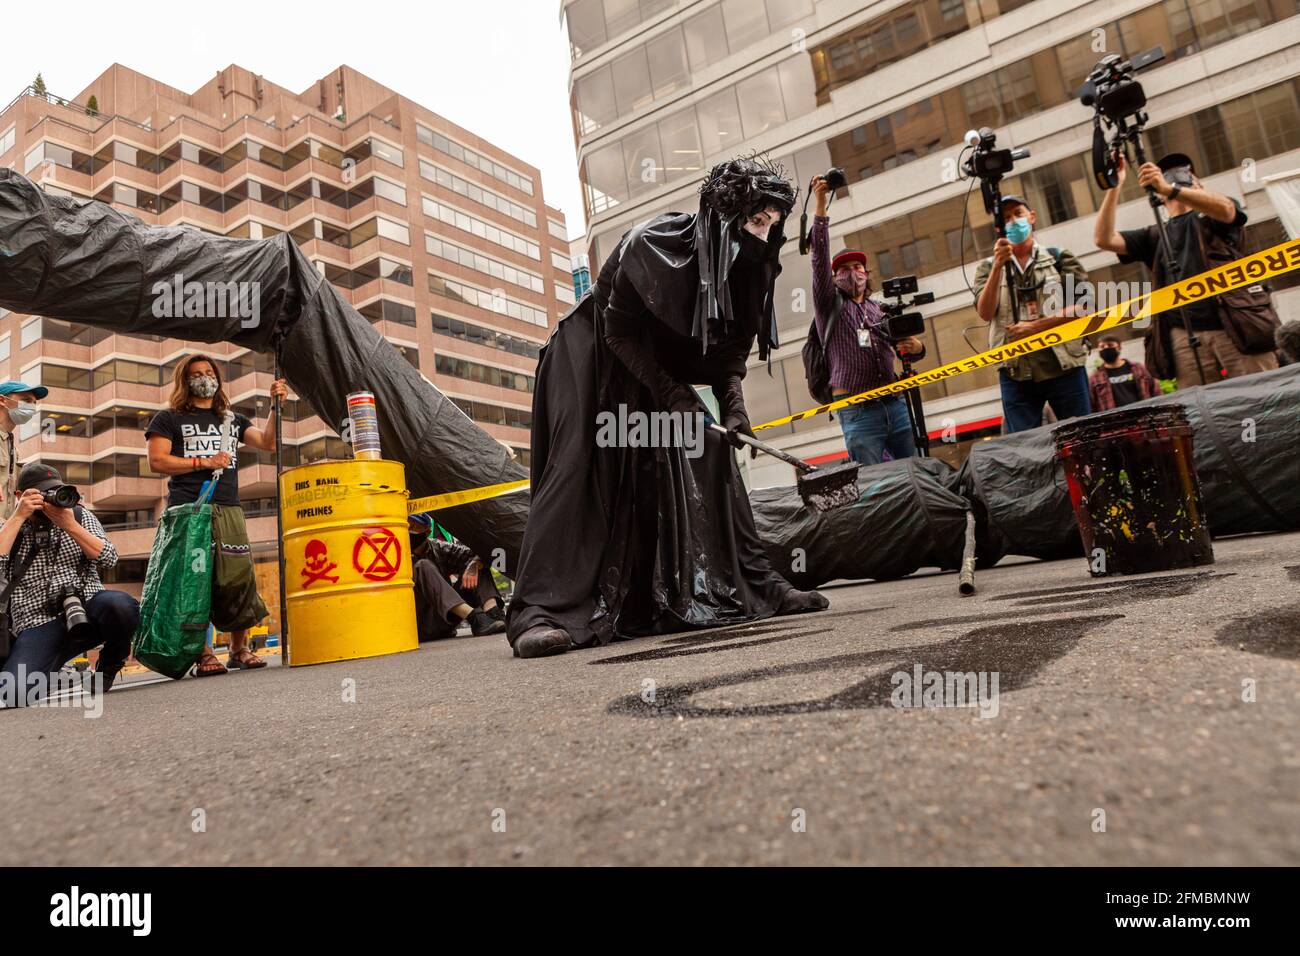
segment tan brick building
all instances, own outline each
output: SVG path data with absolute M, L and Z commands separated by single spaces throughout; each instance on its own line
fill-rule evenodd
M 431 381 L 527 465 L 530 416 L 537 350 L 574 295 L 564 214 L 545 204 L 539 170 L 345 65 L 297 94 L 235 65 L 190 94 L 115 64 L 70 100 L 27 89 L 0 112 L 0 166 L 15 167 L 52 193 L 105 201 L 151 224 L 194 227 L 218 235 L 258 239 L 287 231 L 353 305 Z M 236 406 L 262 424 L 268 407 L 271 359 L 230 345 L 196 345 L 181 340 L 110 334 L 96 328 L 0 310 L 0 376 L 50 387 L 40 421 L 19 429 L 18 457 L 52 463 L 80 487 L 113 536 L 124 559 L 117 574 L 119 586 L 138 589 L 165 494 L 165 480 L 149 472 L 143 429 L 154 412 L 165 405 L 175 361 L 198 347 L 224 362 L 228 392 Z M 275 604 L 273 456 L 244 449 L 239 456 L 241 488 L 268 604 Z M 335 423 L 324 422 L 293 400 L 285 405 L 286 464 L 348 456 Z

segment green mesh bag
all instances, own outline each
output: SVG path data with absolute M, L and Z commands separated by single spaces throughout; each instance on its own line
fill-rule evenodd
M 203 651 L 210 614 L 213 569 L 212 548 L 213 505 L 207 504 L 183 504 L 168 508 L 161 517 L 152 550 L 142 594 L 140 623 L 133 642 L 133 653 L 136 660 L 157 673 L 175 679 L 183 678 Z

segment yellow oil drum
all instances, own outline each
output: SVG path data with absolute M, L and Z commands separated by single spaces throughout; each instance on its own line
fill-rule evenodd
M 286 470 L 281 477 L 281 500 L 284 537 L 289 657 L 292 666 L 386 655 L 416 649 L 418 642 L 408 535 L 404 467 L 400 462 L 377 460 L 322 461 Z

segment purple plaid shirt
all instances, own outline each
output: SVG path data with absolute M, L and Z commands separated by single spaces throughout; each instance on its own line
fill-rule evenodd
M 834 311 L 838 291 L 833 278 L 829 248 L 829 217 L 815 216 L 811 233 L 812 288 L 816 328 L 823 341 L 830 371 L 830 382 L 833 393 L 857 394 L 896 381 L 895 352 L 883 330 L 884 313 L 878 304 L 866 297 L 861 304 L 842 296 L 843 307 L 840 318 L 833 329 L 829 343 L 825 338 L 825 325 Z M 869 329 L 870 348 L 858 345 L 858 330 L 862 328 Z M 913 355 L 913 362 L 923 356 Z

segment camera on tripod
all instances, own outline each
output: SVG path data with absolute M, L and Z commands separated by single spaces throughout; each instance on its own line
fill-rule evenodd
M 981 179 L 981 191 L 986 211 L 994 215 L 1000 234 L 1001 228 L 1000 195 L 999 184 L 1002 178 L 1013 170 L 1015 162 L 1029 157 L 1030 151 L 1025 147 L 1001 149 L 996 149 L 996 133 L 987 127 L 976 130 L 969 130 L 963 138 L 970 153 L 961 166 L 968 177 L 975 177 Z
M 1092 154 L 1094 178 L 1102 189 L 1112 189 L 1118 184 L 1118 157 L 1124 143 L 1139 137 L 1149 118 L 1145 110 L 1147 101 L 1144 89 L 1133 74 L 1163 60 L 1164 54 L 1162 47 L 1157 46 L 1124 61 L 1119 54 L 1106 55 L 1096 64 L 1079 91 L 1079 98 L 1083 105 L 1094 109 L 1094 136 Z M 1102 126 L 1110 127 L 1114 135 L 1108 142 Z
M 964 141 L 973 151 L 963 164 L 963 169 L 968 176 L 988 180 L 999 180 L 1012 170 L 1015 161 L 1027 158 L 1030 154 L 1027 148 L 996 149 L 996 133 L 987 127 L 979 130 L 970 130 L 965 134 Z
M 915 306 L 927 304 L 934 302 L 933 292 L 918 293 L 918 281 L 915 275 L 890 278 L 882 284 L 882 295 L 894 302 L 881 302 L 881 308 L 887 317 L 885 325 L 888 337 L 895 341 L 904 338 L 923 335 L 925 331 L 925 322 L 922 313 L 904 311 Z M 908 302 L 903 301 L 908 295 L 913 296 Z

